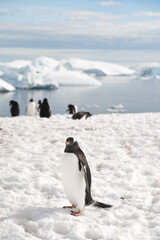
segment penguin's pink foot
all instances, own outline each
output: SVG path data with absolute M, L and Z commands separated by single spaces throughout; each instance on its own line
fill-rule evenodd
M 82 213 L 82 211 L 80 210 L 77 212 L 71 211 L 71 215 L 76 216 L 80 216 Z
M 65 206 L 62 208 L 72 208 L 70 209 L 75 208 L 77 208 L 73 205 L 71 206 Z

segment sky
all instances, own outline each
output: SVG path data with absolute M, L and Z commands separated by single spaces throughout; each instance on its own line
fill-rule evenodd
M 0 47 L 46 48 L 65 49 L 160 49 L 160 0 L 117 0 L 113 1 L 85 0 L 29 0 L 25 1 L 19 0 L 0 0 Z

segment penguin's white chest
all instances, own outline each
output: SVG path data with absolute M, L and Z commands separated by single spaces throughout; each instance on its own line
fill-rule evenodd
M 82 168 L 80 172 L 79 170 L 78 159 L 76 155 L 72 153 L 64 153 L 64 155 L 62 159 L 61 169 L 62 175 L 62 180 L 65 193 L 70 203 L 76 206 L 81 210 L 83 209 L 85 202 L 85 193 L 86 185 L 85 181 L 84 172 Z
M 27 115 L 30 116 L 34 116 L 35 115 L 36 105 L 35 107 L 35 102 L 30 102 L 27 107 Z

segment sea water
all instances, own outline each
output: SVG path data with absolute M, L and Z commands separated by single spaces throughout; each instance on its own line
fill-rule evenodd
M 94 87 L 70 86 L 63 86 L 56 90 L 23 90 L 17 89 L 16 91 L 7 93 L 0 93 L 0 117 L 10 116 L 9 107 L 9 101 L 12 100 L 18 101 L 20 105 L 20 115 L 25 115 L 25 112 L 29 99 L 32 98 L 37 102 L 39 100 L 43 100 L 43 98 L 48 98 L 53 114 L 66 114 L 67 104 L 73 104 L 77 105 L 79 111 L 88 111 L 94 114 L 103 114 L 108 113 L 107 109 L 122 104 L 126 112 L 131 113 L 154 112 L 160 112 L 160 84 L 159 80 L 150 80 L 144 81 L 137 79 L 135 80 L 124 77 L 124 79 L 120 79 L 117 77 L 110 79 L 106 77 L 102 80 L 102 86 Z

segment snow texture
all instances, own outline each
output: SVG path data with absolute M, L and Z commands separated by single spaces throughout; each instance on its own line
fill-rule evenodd
M 55 115 L 48 119 L 36 117 L 23 116 L 12 118 L 0 118 L 0 230 L 0 239 L 5 240 L 51 240 L 55 239 L 80 240 L 97 239 L 114 240 L 160 240 L 160 166 L 159 162 L 160 158 L 160 113 L 146 113 L 144 114 L 115 114 L 97 115 L 85 120 L 85 119 L 73 121 L 68 115 Z M 65 196 L 62 184 L 60 169 L 61 161 L 65 145 L 66 138 L 71 136 L 75 138 L 86 155 L 92 174 L 92 195 L 95 200 L 113 204 L 112 209 L 98 209 L 92 206 L 85 207 L 82 217 L 75 217 L 70 214 L 70 210 L 61 208 L 65 205 L 69 204 Z
M 60 86 L 67 85 L 81 85 L 88 86 L 97 85 L 101 85 L 101 84 L 97 77 L 102 77 L 108 75 L 115 75 L 113 76 L 122 75 L 131 75 L 134 71 L 122 66 L 115 64 L 104 62 L 99 62 L 73 58 L 57 60 L 43 56 L 38 58 L 37 58 L 32 61 L 18 60 L 12 62 L 4 63 L 0 63 L 0 74 L 2 79 L 17 88 L 32 89 L 55 89 Z

